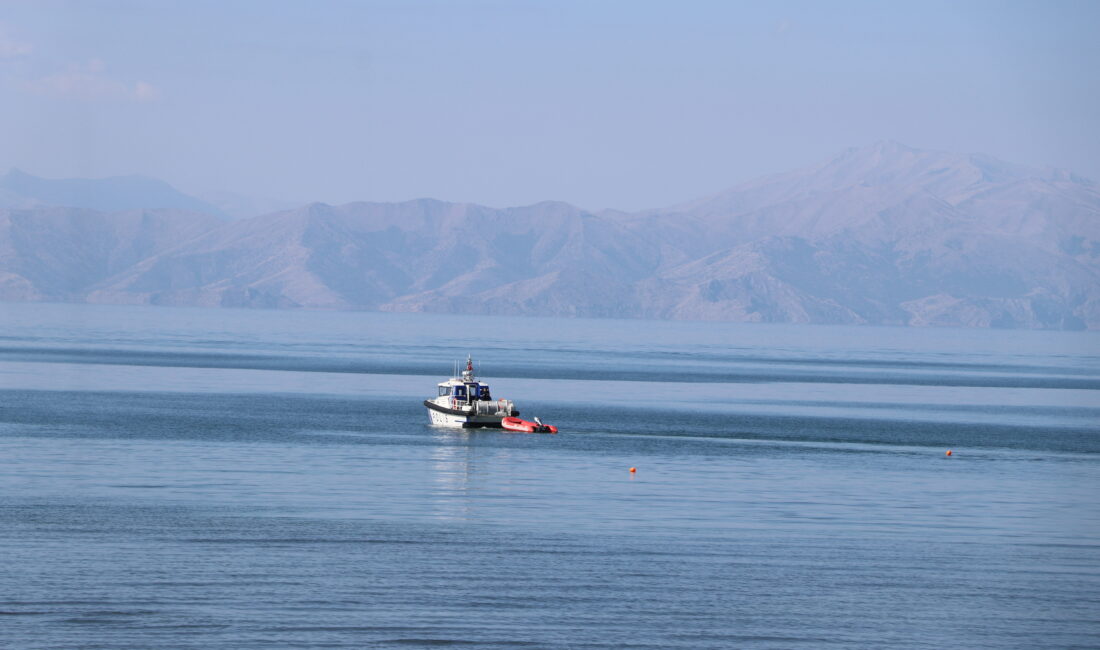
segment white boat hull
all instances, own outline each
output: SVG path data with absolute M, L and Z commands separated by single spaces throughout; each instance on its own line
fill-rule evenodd
M 432 426 L 451 427 L 462 427 L 466 424 L 467 416 L 460 416 L 443 413 L 429 408 L 428 411 Z
M 458 410 L 446 407 L 427 399 L 424 403 L 428 410 L 432 426 L 471 428 L 483 427 L 494 428 L 501 428 L 503 418 L 509 415 L 519 414 L 508 402 L 506 408 L 493 412 L 484 412 L 478 413 L 473 410 Z

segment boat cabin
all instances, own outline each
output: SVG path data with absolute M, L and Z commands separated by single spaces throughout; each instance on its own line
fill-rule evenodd
M 453 401 L 465 403 L 469 403 L 477 401 L 492 401 L 490 390 L 488 385 L 480 382 L 465 382 L 454 380 L 440 383 L 438 387 L 440 397 L 449 396 Z
M 492 401 L 489 386 L 475 379 L 472 358 L 468 357 L 465 369 L 461 372 L 461 378 L 456 377 L 438 384 L 439 397 L 450 397 L 453 406 L 470 404 L 481 401 Z

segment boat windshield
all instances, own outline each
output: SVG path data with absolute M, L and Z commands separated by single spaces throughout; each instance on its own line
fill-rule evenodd
M 453 386 L 453 396 L 458 399 L 465 399 L 467 394 L 466 391 L 466 386 Z
M 479 400 L 490 401 L 492 400 L 490 393 L 489 387 L 483 384 L 479 386 Z

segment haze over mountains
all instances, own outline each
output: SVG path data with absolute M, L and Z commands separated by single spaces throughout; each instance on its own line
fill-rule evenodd
M 426 199 L 399 203 L 314 204 L 230 222 L 222 210 L 151 179 L 46 181 L 13 171 L 0 182 L 0 300 L 443 312 L 491 314 L 1074 329 L 1100 329 L 1100 192 L 1094 183 L 1060 170 L 1027 168 L 982 156 L 915 150 L 894 142 L 849 150 L 819 165 L 746 183 L 713 196 L 672 207 L 638 212 L 591 212 L 557 201 L 504 209 Z
M 102 211 L 119 211 L 149 208 L 165 208 L 194 211 L 219 216 L 226 216 L 223 212 L 209 203 L 183 193 L 161 180 L 137 175 L 97 179 L 45 179 L 28 174 L 15 168 L 0 177 L 0 208 L 30 208 L 46 206 L 82 207 Z

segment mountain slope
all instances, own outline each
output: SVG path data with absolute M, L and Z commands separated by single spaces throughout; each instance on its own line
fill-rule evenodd
M 1100 280 L 1100 194 L 1092 183 L 1057 170 L 1034 170 L 979 156 L 920 151 L 892 143 L 878 143 L 804 170 L 766 178 L 699 201 L 632 216 L 636 222 L 658 232 L 664 223 L 674 222 L 677 241 L 699 241 L 707 255 L 663 271 L 666 294 L 681 296 L 679 301 L 652 306 L 650 314 L 659 317 L 724 318 L 771 321 L 848 322 L 1062 328 L 1098 327 L 1096 313 Z
M 50 207 L 35 209 L 0 209 L 0 297 L 6 300 L 49 300 L 60 301 L 83 300 L 92 285 L 149 257 L 218 227 L 222 222 L 214 216 L 171 210 L 138 210 L 114 213 L 103 213 L 87 209 Z
M 336 309 L 359 308 L 400 310 L 516 313 L 549 305 L 547 313 L 562 315 L 590 312 L 580 305 L 593 284 L 570 279 L 580 271 L 597 282 L 623 283 L 648 271 L 643 242 L 617 226 L 565 204 L 551 203 L 500 210 L 471 205 L 422 200 L 396 204 L 355 203 L 337 207 L 320 204 L 225 225 L 177 248 L 162 252 L 94 286 L 87 299 L 96 302 L 140 301 L 152 303 L 251 306 L 293 306 Z

